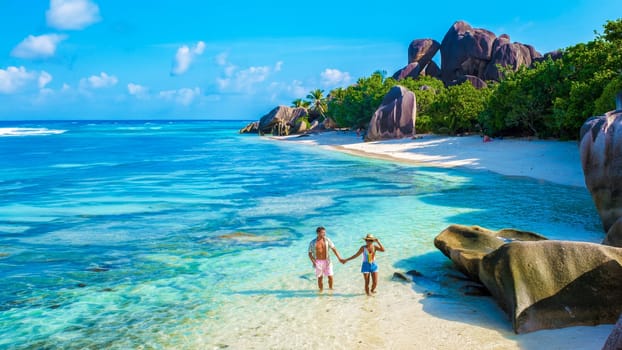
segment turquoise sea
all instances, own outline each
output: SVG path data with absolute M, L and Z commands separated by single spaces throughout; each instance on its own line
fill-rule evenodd
M 293 142 L 283 142 L 264 137 L 237 134 L 246 121 L 63 121 L 55 122 L 0 122 L 0 349 L 103 349 L 227 347 L 227 337 L 219 333 L 225 329 L 249 332 L 238 316 L 248 314 L 259 300 L 277 303 L 280 310 L 317 298 L 315 281 L 306 252 L 307 242 L 315 236 L 315 227 L 322 225 L 345 257 L 355 252 L 367 231 L 381 237 L 388 253 L 382 257 L 380 289 L 390 283 L 391 272 L 417 270 L 430 277 L 452 267 L 433 246 L 433 237 L 450 224 L 474 224 L 494 229 L 510 227 L 537 232 L 551 238 L 599 242 L 603 237 L 601 225 L 587 190 L 525 178 L 507 177 L 488 172 L 422 167 L 360 158 Z M 348 280 L 338 278 L 356 270 L 354 264 L 336 267 L 336 290 Z M 338 295 L 344 298 L 359 298 L 363 292 L 358 276 L 353 291 Z

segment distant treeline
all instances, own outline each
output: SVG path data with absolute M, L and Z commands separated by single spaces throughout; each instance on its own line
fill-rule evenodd
M 335 88 L 324 98 L 322 89 L 313 91 L 307 96 L 308 100 L 294 100 L 294 105 L 307 107 L 331 119 L 340 127 L 365 128 L 387 92 L 397 83 L 415 92 L 417 103 L 416 133 L 430 132 L 452 134 L 475 132 L 495 136 L 531 136 L 542 138 L 577 139 L 580 127 L 587 118 L 615 109 L 615 94 L 622 90 L 622 19 L 606 22 L 603 33 L 596 33 L 593 41 L 572 46 L 562 50 L 561 58 L 554 60 L 548 58 L 529 67 L 524 66 L 515 71 L 505 70 L 502 82 L 488 82 L 488 87 L 477 89 L 468 82 L 447 87 L 438 79 L 424 76 L 416 79 L 409 78 L 397 81 L 380 72 L 361 78 L 354 84 L 346 88 Z

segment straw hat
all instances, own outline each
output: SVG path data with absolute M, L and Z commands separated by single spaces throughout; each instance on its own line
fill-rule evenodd
M 375 241 L 376 239 L 376 238 L 373 234 L 369 233 L 363 238 L 363 240 L 368 241 L 368 240 Z

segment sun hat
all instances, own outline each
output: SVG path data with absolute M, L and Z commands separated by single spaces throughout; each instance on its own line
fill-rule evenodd
M 375 241 L 376 239 L 376 238 L 373 234 L 369 233 L 363 238 L 363 240 L 368 241 L 368 240 Z

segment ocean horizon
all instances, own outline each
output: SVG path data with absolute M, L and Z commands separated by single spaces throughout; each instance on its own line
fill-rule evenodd
M 513 228 L 536 232 L 553 239 L 599 242 L 605 237 L 592 200 L 586 188 L 560 185 L 528 178 L 504 176 L 486 171 L 435 168 L 362 158 L 315 147 L 237 132 L 250 121 L 212 120 L 62 120 L 54 121 L 0 121 L 0 278 L 4 286 L 0 291 L 0 348 L 14 349 L 149 348 L 260 347 L 253 339 L 268 339 L 287 348 L 313 345 L 290 334 L 298 315 L 311 315 L 323 299 L 335 304 L 347 299 L 366 300 L 356 262 L 335 266 L 335 291 L 320 296 L 306 250 L 317 226 L 323 226 L 344 257 L 357 251 L 366 232 L 381 238 L 388 252 L 378 255 L 381 271 L 378 298 L 402 289 L 433 292 L 467 305 L 471 300 L 445 279 L 457 273 L 433 244 L 433 238 L 450 224 L 477 225 L 492 229 Z M 394 272 L 419 271 L 426 279 L 405 286 L 390 279 Z M 266 330 L 259 322 L 272 315 L 279 319 Z

